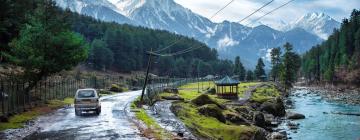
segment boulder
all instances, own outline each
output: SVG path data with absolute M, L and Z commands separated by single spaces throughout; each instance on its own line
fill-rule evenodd
M 235 113 L 229 112 L 231 113 L 226 113 L 225 115 L 225 119 L 228 120 L 228 121 L 238 125 L 250 125 L 250 123 L 248 123 L 246 119 L 245 119 L 239 115 Z
M 221 122 L 225 123 L 226 121 L 226 120 L 223 114 L 222 115 L 222 110 L 215 104 L 207 104 L 202 106 L 198 108 L 198 110 L 200 114 L 211 117 L 213 117 L 220 121 Z
M 252 139 L 253 140 L 267 140 L 266 135 L 267 137 L 268 133 L 265 129 L 261 128 L 257 128 L 257 129 Z
M 252 109 L 246 106 L 241 106 L 239 107 L 234 107 L 233 109 L 243 117 L 247 119 L 247 120 L 251 120 L 253 119 L 253 115 L 254 115 L 252 110 L 250 110 Z
M 288 123 L 287 121 L 287 124 L 288 128 L 292 130 L 297 129 L 299 128 L 299 124 L 289 121 Z
M 253 121 L 254 124 L 260 127 L 264 127 L 266 124 L 265 119 L 263 113 L 259 112 L 255 112 L 254 114 Z
M 281 98 L 277 98 L 272 100 L 267 101 L 262 104 L 261 103 L 260 110 L 263 111 L 264 111 L 278 117 L 282 117 L 285 116 L 286 112 L 285 111 L 285 107 L 283 102 Z
M 181 97 L 177 95 L 172 95 L 174 96 L 163 96 L 160 98 L 167 100 L 177 100 L 184 101 L 184 98 Z
M 294 113 L 291 112 L 287 113 L 287 119 L 297 120 L 298 119 L 305 119 L 305 116 L 304 115 L 299 113 Z
M 178 94 L 179 92 L 177 88 L 165 88 L 164 91 L 166 93 L 171 93 Z
M 286 136 L 278 132 L 273 132 L 275 133 L 271 133 L 270 139 L 273 140 L 281 140 L 286 139 Z
M 205 94 L 203 94 L 199 96 L 191 101 L 192 103 L 198 106 L 201 106 L 209 104 L 214 104 L 223 109 L 226 107 L 224 107 L 212 99 L 207 95 Z

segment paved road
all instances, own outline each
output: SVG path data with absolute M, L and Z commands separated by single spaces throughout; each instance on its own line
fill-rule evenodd
M 119 94 L 112 96 L 102 98 L 101 102 L 102 106 L 102 113 L 98 116 L 89 114 L 85 114 L 85 116 L 75 116 L 73 107 L 68 108 L 59 110 L 51 115 L 40 117 L 37 122 L 39 127 L 39 131 L 25 138 L 26 139 L 40 139 L 71 140 L 94 139 L 98 140 L 105 139 L 105 140 L 112 139 L 137 139 L 147 139 L 140 135 L 140 133 L 136 126 L 132 123 L 126 115 L 129 111 L 128 109 L 125 109 L 129 102 L 133 101 L 137 97 L 141 94 L 141 91 L 135 91 L 133 92 L 128 92 Z

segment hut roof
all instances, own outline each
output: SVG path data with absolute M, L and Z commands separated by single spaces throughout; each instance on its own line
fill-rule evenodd
M 228 76 L 225 76 L 223 79 L 216 81 L 215 82 L 216 85 L 221 86 L 225 86 L 238 85 L 240 82 L 237 80 L 233 79 Z

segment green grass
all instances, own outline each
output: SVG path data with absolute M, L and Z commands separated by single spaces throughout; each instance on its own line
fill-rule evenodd
M 0 123 L 0 131 L 2 131 L 8 129 L 12 129 L 21 128 L 23 127 L 25 122 L 32 120 L 41 115 L 48 113 L 52 110 L 57 109 L 66 105 L 68 105 L 72 104 L 74 99 L 72 98 L 66 98 L 62 101 L 58 100 L 51 100 L 45 105 L 47 106 L 39 107 L 38 107 L 30 111 L 21 113 L 22 114 L 15 115 L 11 117 L 10 117 L 8 122 Z
M 273 99 L 279 96 L 280 96 L 280 91 L 278 91 L 276 87 L 274 87 L 276 86 L 272 84 L 268 84 L 264 87 L 260 87 L 255 89 L 255 90 L 252 94 L 251 98 L 249 99 L 252 101 L 262 103 L 267 101 L 271 99 Z
M 201 95 L 201 93 L 198 93 L 197 90 L 180 90 L 179 92 L 179 96 L 185 99 L 186 100 L 192 100 Z M 217 102 L 221 104 L 228 102 L 229 102 L 229 100 L 218 98 L 217 95 L 211 95 L 209 94 L 208 96 Z
M 207 139 L 222 139 L 226 140 L 235 139 L 239 140 L 246 139 L 251 139 L 254 134 L 256 130 L 256 128 L 252 126 L 238 125 L 230 125 L 219 122 L 217 119 L 211 117 L 207 117 L 199 114 L 199 113 L 196 108 L 197 107 L 189 103 L 179 102 L 174 104 L 174 105 L 182 108 L 176 113 L 176 114 L 193 133 L 201 137 L 203 137 Z
M 213 81 L 208 81 L 206 82 L 199 82 L 199 84 L 197 83 L 192 83 L 184 85 L 179 88 L 180 90 L 183 89 L 194 89 L 194 90 L 198 88 L 198 85 L 200 85 L 200 90 L 202 86 L 201 87 L 202 83 L 204 86 L 203 86 L 204 88 L 202 89 L 207 89 L 209 87 L 215 87 L 215 85 Z M 259 82 L 241 82 L 238 86 L 238 88 L 239 96 L 242 97 L 247 89 L 252 86 L 254 86 L 260 84 Z M 226 87 L 226 91 L 230 91 L 230 87 Z M 236 88 L 234 88 L 234 91 L 236 91 Z
M 139 101 L 139 98 L 137 98 L 131 105 L 131 109 L 136 110 L 135 113 L 136 118 L 144 123 L 147 127 L 147 128 L 151 129 L 153 134 L 156 139 L 171 139 L 172 135 L 166 131 L 151 117 L 146 113 L 145 109 L 141 108 L 138 108 L 135 103 L 135 102 Z

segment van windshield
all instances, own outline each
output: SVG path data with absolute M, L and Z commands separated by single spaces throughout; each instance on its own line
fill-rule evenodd
M 95 97 L 95 92 L 92 90 L 82 90 L 78 92 L 78 98 L 88 98 Z

